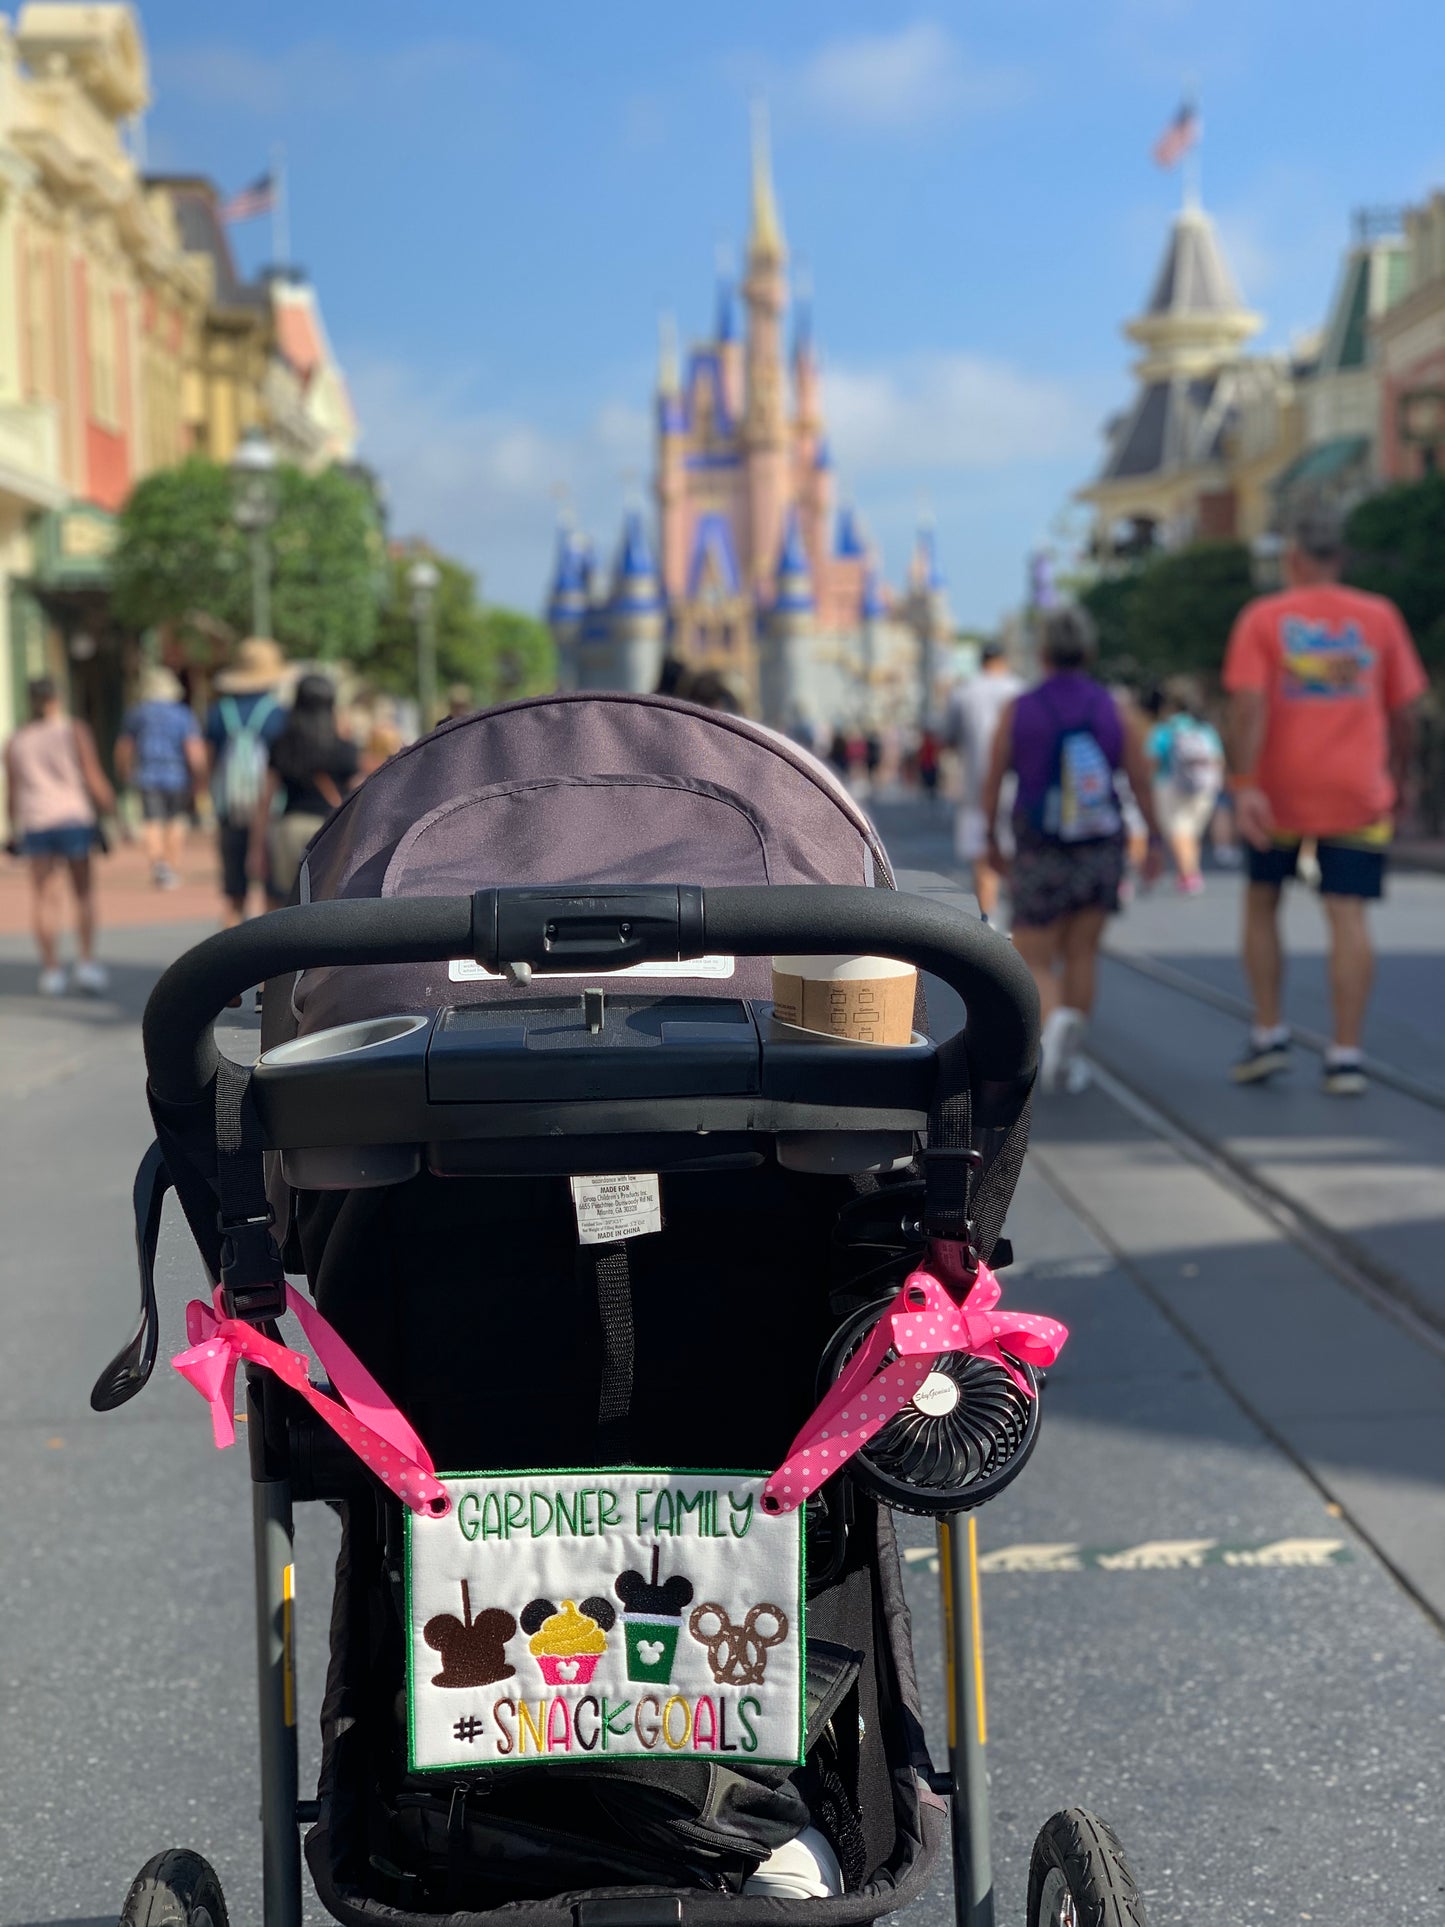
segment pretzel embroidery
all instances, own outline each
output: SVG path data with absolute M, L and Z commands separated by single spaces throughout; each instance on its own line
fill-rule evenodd
M 753 1606 L 740 1628 L 732 1622 L 724 1608 L 713 1602 L 705 1602 L 694 1610 L 688 1622 L 691 1635 L 705 1647 L 715 1683 L 736 1686 L 759 1684 L 763 1681 L 768 1651 L 788 1637 L 789 1619 L 778 1606 L 766 1602 Z M 775 1630 L 764 1630 L 763 1620 L 770 1620 Z

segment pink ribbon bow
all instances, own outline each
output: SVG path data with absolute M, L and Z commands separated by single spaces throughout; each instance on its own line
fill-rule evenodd
M 236 1370 L 243 1358 L 272 1372 L 300 1396 L 375 1475 L 413 1511 L 439 1517 L 449 1509 L 450 1500 L 419 1437 L 361 1361 L 318 1310 L 287 1285 L 287 1306 L 296 1316 L 342 1403 L 311 1384 L 309 1358 L 274 1340 L 248 1322 L 221 1314 L 219 1286 L 215 1310 L 198 1300 L 187 1304 L 186 1321 L 191 1348 L 173 1357 L 172 1365 L 209 1402 L 216 1447 L 233 1445 L 236 1436 L 234 1411 Z
M 931 1269 L 921 1267 L 908 1276 L 895 1299 L 792 1444 L 785 1460 L 763 1488 L 762 1504 L 775 1515 L 796 1510 L 913 1398 L 941 1354 L 964 1352 L 996 1362 L 1027 1397 L 1035 1394 L 1015 1358 L 1039 1369 L 1053 1364 L 1069 1334 L 1060 1322 L 1034 1314 L 996 1312 L 1002 1289 L 987 1265 L 982 1264 L 968 1294 L 960 1304 Z M 947 1272 L 957 1269 L 943 1248 L 931 1247 L 927 1263 Z M 884 1367 L 890 1349 L 897 1361 Z

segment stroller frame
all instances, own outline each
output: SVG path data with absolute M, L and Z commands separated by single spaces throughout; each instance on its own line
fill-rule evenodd
M 468 958 L 523 983 L 530 973 L 606 971 L 645 961 L 680 961 L 723 950 L 745 956 L 866 950 L 908 961 L 940 978 L 964 999 L 973 1132 L 999 1145 L 1025 1114 L 1037 1057 L 1039 1003 L 1029 974 L 1006 939 L 938 899 L 842 884 L 707 888 L 668 885 L 606 889 L 494 889 L 459 898 L 349 899 L 297 905 L 213 936 L 179 958 L 159 980 L 144 1014 L 144 1042 L 152 1107 L 165 1144 L 213 1116 L 218 1057 L 211 1026 L 227 1003 L 248 988 L 308 967 Z M 336 1496 L 366 1476 L 313 1420 L 307 1438 L 253 1366 L 246 1367 L 254 1541 L 265 1927 L 301 1927 L 301 1827 L 316 1820 L 320 1803 L 299 1798 L 293 1634 L 294 1502 Z M 990 1854 L 983 1655 L 974 1518 L 961 1512 L 938 1521 L 948 1704 L 948 1765 L 930 1783 L 951 1807 L 955 1913 L 959 1927 L 991 1927 L 995 1914 Z M 103 1408 L 141 1389 L 155 1358 L 155 1306 L 149 1271 L 168 1168 L 159 1151 L 142 1165 L 136 1196 L 143 1288 L 141 1330 L 100 1381 L 92 1401 Z M 658 1927 L 668 1907 L 623 1893 L 586 1914 L 613 1927 Z M 189 1213 L 214 1278 L 222 1273 L 215 1232 Z M 243 1227 L 269 1238 L 264 1222 Z

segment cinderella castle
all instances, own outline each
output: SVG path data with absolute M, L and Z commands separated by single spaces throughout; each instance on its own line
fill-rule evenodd
M 693 347 L 681 369 L 671 326 L 664 325 L 655 409 L 655 534 L 640 506 L 627 511 L 609 575 L 599 566 L 591 543 L 571 526 L 562 528 L 547 610 L 566 689 L 655 690 L 667 660 L 720 673 L 750 714 L 785 729 L 832 724 L 883 726 L 921 719 L 952 627 L 931 528 L 920 529 L 905 590 L 891 591 L 882 580 L 878 558 L 854 509 L 838 505 L 823 412 L 820 370 L 806 303 L 794 304 L 790 378 L 784 343 L 788 256 L 772 182 L 765 126 L 754 125 L 750 232 L 741 287 L 721 276 L 713 337 Z

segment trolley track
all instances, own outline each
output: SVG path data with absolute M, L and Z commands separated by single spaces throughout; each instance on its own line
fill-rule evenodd
M 1109 947 L 1102 952 L 1104 958 L 1154 982 L 1248 1023 L 1253 1016 L 1249 1002 L 1161 959 L 1148 954 Z M 1371 1080 L 1445 1113 L 1445 1088 L 1416 1077 L 1387 1061 L 1365 1054 L 1364 1065 Z M 1291 1027 L 1294 1040 L 1323 1059 L 1330 1040 L 1314 1030 L 1296 1025 Z

